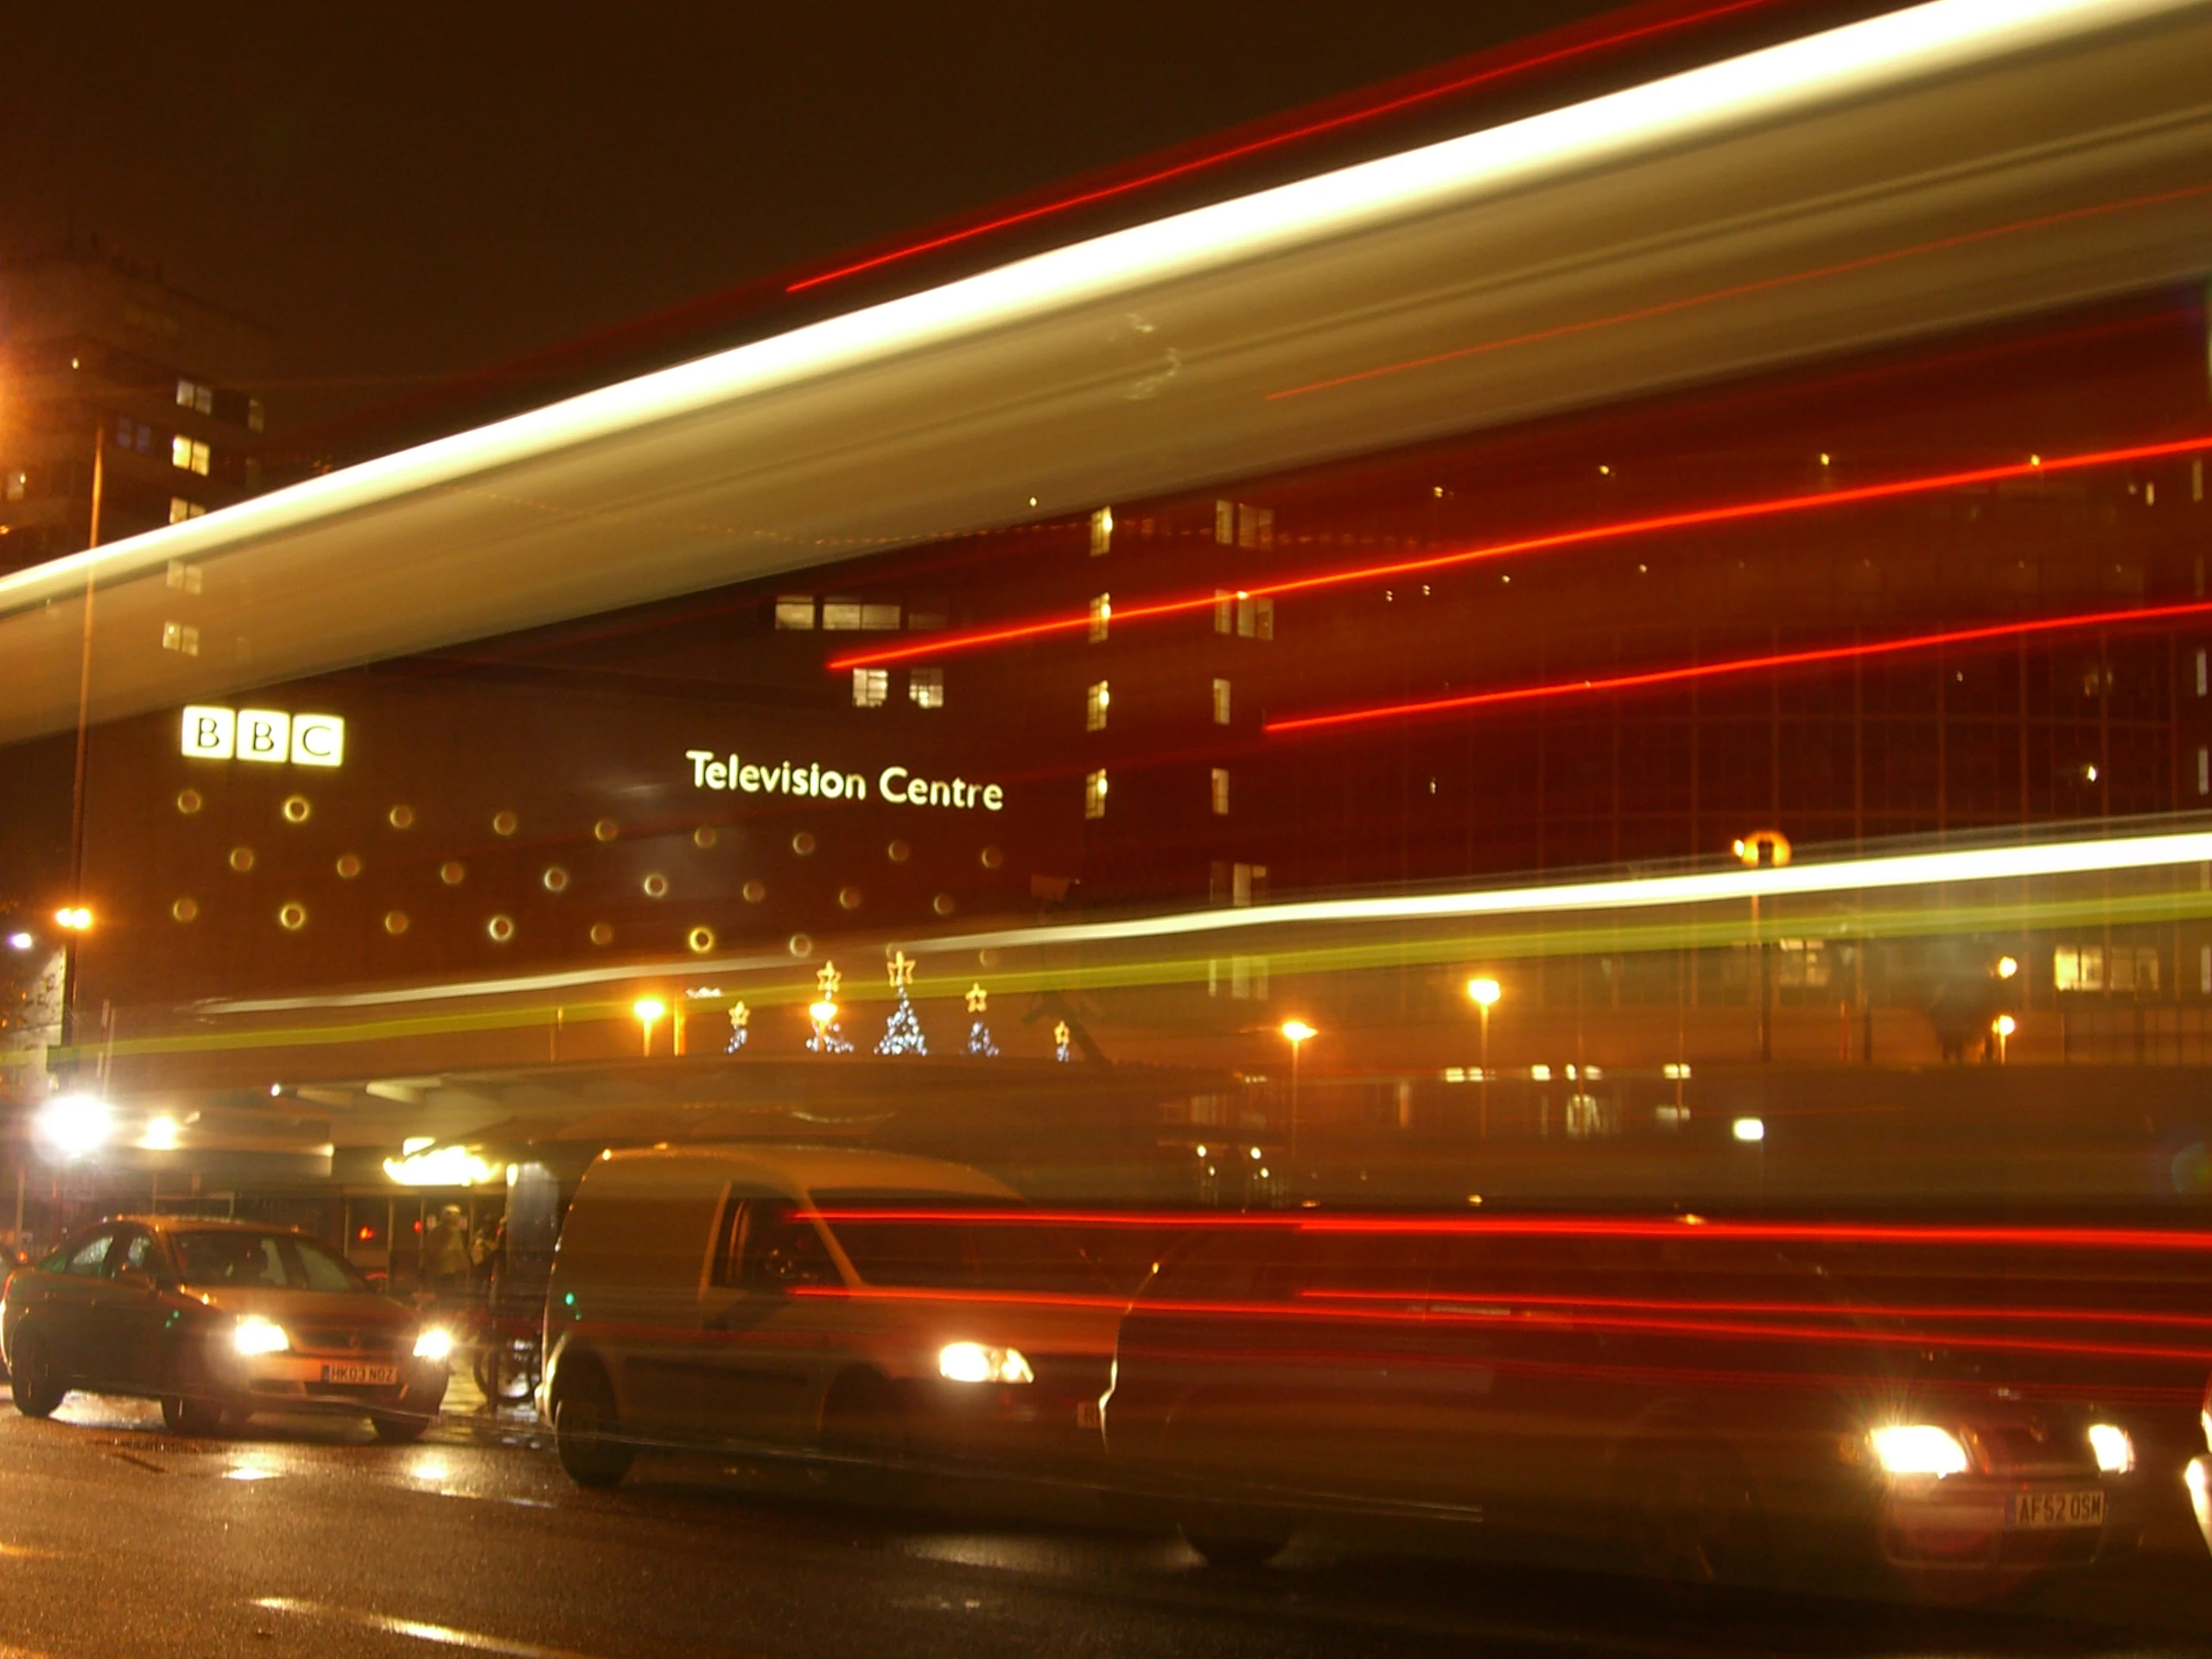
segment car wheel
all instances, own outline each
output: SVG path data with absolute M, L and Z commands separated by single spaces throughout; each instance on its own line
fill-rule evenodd
M 407 1414 L 377 1413 L 372 1414 L 370 1421 L 377 1439 L 385 1444 L 401 1445 L 410 1444 L 419 1440 L 427 1430 L 430 1420 L 426 1416 Z
M 1210 1503 L 1185 1503 L 1178 1513 L 1178 1525 L 1185 1542 L 1211 1566 L 1224 1567 L 1257 1567 L 1274 1559 L 1288 1545 L 1295 1528 L 1288 1517 L 1261 1510 Z
M 222 1430 L 226 1414 L 220 1402 L 199 1396 L 166 1396 L 160 1402 L 165 1427 L 170 1433 L 195 1438 L 210 1438 Z
M 556 1376 L 551 1403 L 556 1452 L 563 1468 L 575 1483 L 588 1487 L 607 1487 L 620 1482 L 634 1460 L 634 1448 L 616 1437 L 616 1411 L 612 1385 L 598 1364 L 580 1358 L 563 1365 Z
M 1699 1593 L 1718 1586 L 1759 1581 L 1766 1575 L 1767 1532 L 1751 1480 L 1740 1459 L 1723 1446 L 1685 1443 L 1634 1449 L 1621 1459 L 1617 1514 L 1618 1540 L 1628 1570 L 1675 1592 Z
M 873 1370 L 850 1371 L 834 1384 L 823 1408 L 821 1446 L 828 1459 L 820 1470 L 823 1484 L 833 1494 L 848 1501 L 876 1503 L 895 1501 L 903 1492 L 902 1469 L 908 1450 L 906 1411 L 891 1380 Z
M 10 1387 L 14 1403 L 20 1414 L 35 1419 L 47 1419 L 61 1404 L 68 1391 L 59 1376 L 51 1348 L 44 1336 L 34 1327 L 17 1332 L 10 1370 Z

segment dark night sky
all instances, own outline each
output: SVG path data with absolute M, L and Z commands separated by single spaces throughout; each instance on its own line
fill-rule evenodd
M 1073 175 L 1608 9 L 1602 0 L 1368 0 L 1332 5 L 1316 0 L 977 0 L 950 6 L 838 3 L 703 5 L 205 3 L 177 8 L 75 0 L 13 8 L 0 67 L 0 245 L 12 253 L 54 246 L 73 227 L 162 270 L 178 286 L 267 322 L 280 337 L 271 413 L 281 425 L 383 398 Z

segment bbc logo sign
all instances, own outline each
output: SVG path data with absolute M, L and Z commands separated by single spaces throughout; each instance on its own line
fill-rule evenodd
M 334 767 L 342 764 L 345 732 L 341 716 L 307 714 L 293 715 L 276 711 L 190 706 L 182 710 L 181 751 L 186 757 Z

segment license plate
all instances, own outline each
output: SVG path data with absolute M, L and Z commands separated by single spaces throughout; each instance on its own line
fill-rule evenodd
M 344 1363 L 332 1363 L 322 1365 L 321 1381 L 328 1384 L 388 1385 L 397 1382 L 397 1366 L 391 1364 Z
M 2100 1527 L 2104 1523 L 2106 1494 L 2101 1490 L 2078 1490 L 2075 1491 L 2021 1492 L 2013 1494 L 2007 1503 L 2006 1527 L 2012 1529 L 2054 1529 Z

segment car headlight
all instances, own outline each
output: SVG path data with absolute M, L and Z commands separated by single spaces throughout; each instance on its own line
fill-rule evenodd
M 450 1357 L 454 1345 L 453 1338 L 448 1331 L 440 1326 L 426 1326 L 419 1332 L 412 1350 L 414 1357 L 434 1361 L 442 1361 Z
M 1031 1383 L 1035 1380 L 1032 1368 L 1018 1348 L 989 1346 L 969 1341 L 950 1343 L 941 1350 L 938 1358 L 939 1375 L 945 1379 L 963 1382 Z
M 1875 1458 L 1885 1472 L 1892 1476 L 1929 1475 L 1942 1478 L 1965 1471 L 1969 1465 L 1965 1449 L 1956 1437 L 1941 1427 L 1923 1424 L 1893 1426 L 1872 1431 L 1868 1438 Z
M 283 1327 L 260 1315 L 247 1315 L 240 1318 L 232 1331 L 232 1344 L 240 1355 L 251 1356 L 288 1351 L 289 1348 L 289 1338 Z
M 2088 1435 L 2100 1471 L 2107 1474 L 2125 1474 L 2132 1471 L 2135 1465 L 2135 1455 L 2131 1437 L 2125 1429 L 2113 1424 L 2097 1423 L 2088 1427 Z

